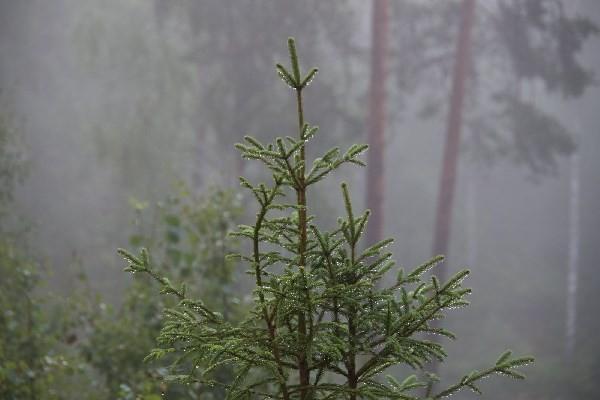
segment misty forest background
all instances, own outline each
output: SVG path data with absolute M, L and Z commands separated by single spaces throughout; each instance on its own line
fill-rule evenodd
M 158 295 L 158 287 L 147 280 L 126 274 L 116 248 L 150 246 L 164 265 L 166 274 L 195 284 L 195 290 L 235 318 L 250 296 L 250 281 L 243 266 L 224 259 L 224 253 L 243 245 L 227 238 L 227 231 L 251 219 L 256 211 L 239 188 L 238 176 L 261 177 L 254 165 L 243 162 L 232 146 L 248 133 L 265 140 L 295 132 L 294 103 L 278 81 L 273 64 L 286 59 L 285 38 L 295 36 L 306 66 L 319 66 L 319 83 L 307 91 L 305 111 L 311 122 L 320 125 L 322 148 L 370 143 L 367 169 L 342 169 L 335 177 L 349 182 L 358 208 L 371 208 L 378 217 L 369 228 L 370 241 L 395 237 L 393 251 L 398 264 L 410 268 L 431 257 L 439 245 L 434 245 L 442 168 L 459 32 L 466 3 L 474 6 L 466 73 L 458 162 L 445 267 L 450 272 L 469 266 L 472 305 L 444 322 L 459 338 L 446 344 L 450 356 L 439 372 L 445 381 L 496 356 L 507 347 L 537 357 L 526 381 L 489 380 L 483 386 L 488 399 L 592 399 L 600 395 L 599 291 L 600 227 L 600 144 L 598 107 L 600 95 L 595 76 L 600 70 L 599 1 L 509 0 L 448 1 L 411 0 L 335 1 L 107 0 L 100 2 L 73 0 L 0 0 L 0 340 L 0 397 L 54 399 L 157 399 L 162 392 L 169 398 L 221 398 L 218 391 L 164 383 L 165 363 L 144 364 L 142 360 L 154 346 L 163 308 L 173 303 Z M 319 188 L 311 209 L 327 224 L 343 213 L 337 189 Z M 457 398 L 471 399 L 471 393 L 460 393 Z

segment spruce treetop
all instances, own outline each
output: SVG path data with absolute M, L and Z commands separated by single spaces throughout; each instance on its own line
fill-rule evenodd
M 248 135 L 237 146 L 244 158 L 259 161 L 271 172 L 271 183 L 254 183 L 240 177 L 241 185 L 252 193 L 258 207 L 254 224 L 240 226 L 232 235 L 248 240 L 251 244 L 249 253 L 231 255 L 247 263 L 255 283 L 252 310 L 241 323 L 232 323 L 201 301 L 188 296 L 184 285 L 178 286 L 156 272 L 147 250 L 143 249 L 138 256 L 119 249 L 128 264 L 127 271 L 147 273 L 163 284 L 163 293 L 173 294 L 180 299 L 178 306 L 166 311 L 165 322 L 158 339 L 159 346 L 146 358 L 153 359 L 175 352 L 192 370 L 181 370 L 176 361 L 170 379 L 185 382 L 200 382 L 208 386 L 221 386 L 227 388 L 227 399 L 281 399 L 285 400 L 366 399 L 441 399 L 466 388 L 479 393 L 478 382 L 489 375 L 500 374 L 520 379 L 524 376 L 514 369 L 534 361 L 531 357 L 513 357 L 510 351 L 504 352 L 490 368 L 465 374 L 455 385 L 434 393 L 431 383 L 438 378 L 426 372 L 428 362 L 434 359 L 442 361 L 447 357 L 442 345 L 429 338 L 435 334 L 454 339 L 452 332 L 434 326 L 433 321 L 442 318 L 447 310 L 466 306 L 471 289 L 461 286 L 470 271 L 462 270 L 443 283 L 426 273 L 442 261 L 443 257 L 437 256 L 408 272 L 398 269 L 394 283 L 387 286 L 382 277 L 395 266 L 391 254 L 385 250 L 393 239 L 387 239 L 362 250 L 360 245 L 369 217 L 369 211 L 355 213 L 347 185 L 342 182 L 340 190 L 346 213 L 331 230 L 321 230 L 310 214 L 307 199 L 311 187 L 345 164 L 365 165 L 359 157 L 367 149 L 367 145 L 353 145 L 345 151 L 333 148 L 311 162 L 306 159 L 306 147 L 317 135 L 318 128 L 305 122 L 302 94 L 317 73 L 317 68 L 302 74 L 294 40 L 288 40 L 290 68 L 277 64 L 277 71 L 282 80 L 296 93 L 298 129 L 296 134 L 265 144 Z M 400 364 L 409 365 L 416 373 L 400 380 L 384 373 L 391 367 Z M 235 379 L 221 382 L 212 372 L 224 365 L 235 367 Z

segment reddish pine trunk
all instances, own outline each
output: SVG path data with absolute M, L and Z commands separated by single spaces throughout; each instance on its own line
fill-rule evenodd
M 367 180 L 367 206 L 372 212 L 367 233 L 367 245 L 373 244 L 381 239 L 383 235 L 384 165 L 384 138 L 386 117 L 385 108 L 386 94 L 385 90 L 387 55 L 387 44 L 389 12 L 389 0 L 373 0 L 372 19 L 372 43 L 370 89 L 370 105 L 368 125 L 368 141 L 370 148 L 368 153 Z
M 443 163 L 439 189 L 433 249 L 433 254 L 447 254 L 451 224 L 451 216 L 456 180 L 463 107 L 465 92 L 465 84 L 470 63 L 471 34 L 474 16 L 475 0 L 463 0 L 461 8 L 461 24 L 457 43 L 454 68 L 446 135 L 446 142 L 444 150 Z
M 434 254 L 447 254 L 451 227 L 451 216 L 457 171 L 459 148 L 466 80 L 470 63 L 471 32 L 474 18 L 475 0 L 463 0 L 461 6 L 461 23 L 458 35 L 455 53 L 455 59 L 446 134 L 446 142 L 444 150 L 443 161 L 438 198 L 433 249 Z M 444 282 L 446 278 L 446 268 L 441 268 L 436 271 L 439 279 Z M 431 372 L 438 373 L 439 364 L 434 360 L 431 366 Z

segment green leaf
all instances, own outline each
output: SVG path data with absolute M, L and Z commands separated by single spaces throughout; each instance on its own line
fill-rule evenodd
M 174 230 L 169 230 L 168 232 L 167 230 L 166 237 L 167 241 L 174 244 L 179 243 L 180 239 L 180 233 Z
M 174 214 L 168 214 L 166 215 L 165 215 L 164 219 L 167 224 L 168 225 L 174 227 L 179 227 L 180 225 L 180 220 L 178 216 Z

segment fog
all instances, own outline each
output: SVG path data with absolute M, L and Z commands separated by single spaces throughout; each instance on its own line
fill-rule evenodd
M 155 205 L 181 193 L 181 181 L 196 196 L 211 192 L 216 187 L 242 194 L 237 176 L 266 179 L 255 162 L 242 160 L 233 145 L 249 133 L 263 140 L 295 134 L 295 106 L 289 90 L 279 81 L 274 64 L 287 61 L 287 36 L 295 36 L 304 69 L 317 65 L 320 73 L 306 90 L 306 119 L 321 127 L 310 157 L 330 147 L 369 142 L 372 53 L 371 2 L 352 0 L 340 1 L 106 0 L 101 2 L 74 0 L 0 0 L 0 120 L 16 134 L 14 145 L 24 169 L 2 219 L 3 231 L 28 230 L 19 240 L 40 266 L 43 284 L 35 292 L 66 298 L 81 296 L 119 307 L 133 283 L 116 248 L 133 248 L 131 236 L 140 230 L 139 210 L 150 215 Z M 473 272 L 465 284 L 473 289 L 470 307 L 454 311 L 443 323 L 457 335 L 457 341 L 442 341 L 449 355 L 439 371 L 443 383 L 459 379 L 465 371 L 483 368 L 506 348 L 536 357 L 536 363 L 525 369 L 525 382 L 497 376 L 480 384 L 486 399 L 590 399 L 600 395 L 599 276 L 595 270 L 600 254 L 600 120 L 597 75 L 600 70 L 600 36 L 585 23 L 560 31 L 560 18 L 600 24 L 600 4 L 597 0 L 561 1 L 478 0 L 476 4 L 447 257 L 442 267 L 451 273 L 467 266 Z M 388 3 L 383 162 L 383 204 L 372 212 L 383 215 L 382 237 L 394 237 L 394 260 L 408 270 L 431 257 L 451 91 L 460 1 L 393 0 Z M 366 208 L 369 174 L 365 168 L 344 167 L 316 190 L 308 208 L 327 226 L 344 212 L 337 181 L 349 182 L 356 209 Z M 251 224 L 256 210 L 249 195 L 243 194 L 241 222 Z M 525 25 L 509 25 L 510 7 L 527 10 Z M 235 272 L 240 290 L 252 292 L 243 267 Z M 539 20 L 535 19 L 536 4 L 549 11 Z M 464 390 L 453 398 L 469 399 L 477 396 Z M 528 46 L 519 46 L 527 29 L 531 30 Z M 399 379 L 407 371 L 393 368 Z M 573 276 L 569 294 L 569 267 Z

